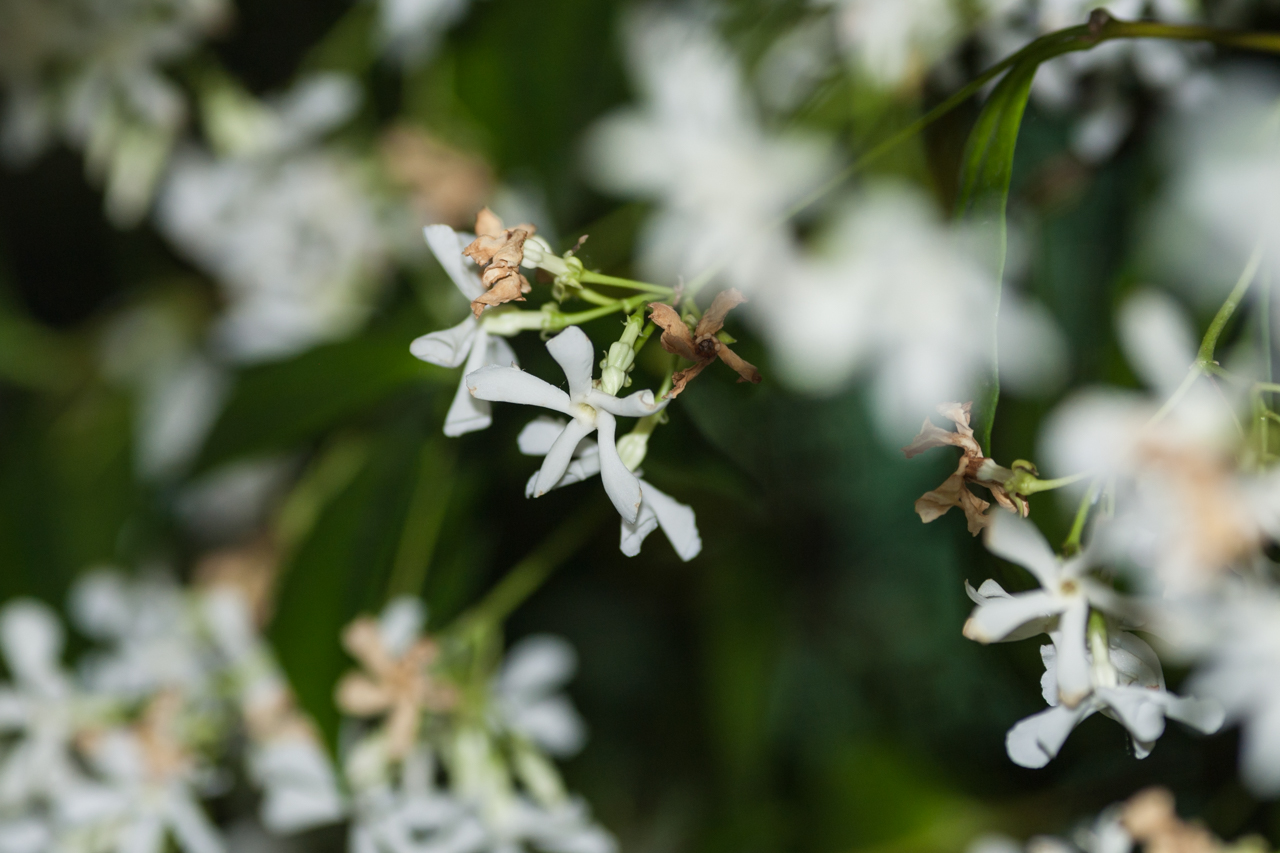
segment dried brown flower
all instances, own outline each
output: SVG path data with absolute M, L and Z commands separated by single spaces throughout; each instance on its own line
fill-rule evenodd
M 269 621 L 274 606 L 273 595 L 279 560 L 279 552 L 267 537 L 261 537 L 245 545 L 221 549 L 207 554 L 198 561 L 195 571 L 195 584 L 203 590 L 227 590 L 239 596 L 249 610 L 257 626 L 261 627 Z
M 481 277 L 487 291 L 471 303 L 473 312 L 478 318 L 486 306 L 494 306 L 513 301 L 524 301 L 523 295 L 532 289 L 528 281 L 519 271 L 525 241 L 537 231 L 532 224 L 523 224 L 507 230 L 501 220 L 486 207 L 476 217 L 476 239 L 464 249 L 463 253 L 484 269 Z
M 413 205 L 425 223 L 444 223 L 453 226 L 468 225 L 472 212 L 491 194 L 494 182 L 491 168 L 481 157 L 453 148 L 418 128 L 402 124 L 392 128 L 383 135 L 380 145 L 381 157 L 390 179 L 409 191 Z
M 1176 813 L 1174 796 L 1164 787 L 1152 787 L 1137 793 L 1124 804 L 1121 823 L 1134 840 L 1143 845 L 1145 853 L 1219 853 L 1224 846 L 1202 825 L 1182 821 Z
M 717 337 L 724 325 L 728 312 L 747 300 L 737 289 L 729 289 L 719 293 L 692 331 L 671 306 L 660 303 L 651 304 L 653 322 L 663 329 L 660 343 L 666 351 L 695 363 L 692 367 L 676 372 L 673 376 L 673 386 L 667 397 L 674 399 L 680 394 L 686 385 L 708 365 L 718 358 L 739 374 L 740 382 L 760 383 L 761 377 L 756 367 L 742 359 Z
M 343 633 L 343 644 L 351 655 L 363 665 L 365 671 L 348 673 L 337 685 L 336 702 L 343 711 L 356 716 L 387 715 L 386 727 L 389 752 L 397 758 L 408 754 L 417 736 L 423 710 L 446 711 L 456 706 L 457 692 L 450 686 L 441 684 L 431 675 L 430 668 L 440 653 L 437 644 L 428 637 L 420 638 L 396 658 L 384 643 L 377 620 L 364 616 L 350 624 Z
M 988 489 L 999 504 L 1008 510 L 1026 515 L 1030 510 L 1024 501 L 1014 499 L 1004 486 L 1016 474 L 1013 470 L 1000 466 L 984 455 L 970 425 L 972 403 L 948 402 L 937 407 L 938 412 L 955 424 L 955 432 L 942 429 L 926 419 L 918 435 L 903 451 L 908 459 L 934 447 L 954 446 L 961 449 L 962 454 L 956 471 L 936 489 L 926 493 L 915 502 L 915 510 L 926 524 L 946 514 L 952 507 L 959 507 L 965 512 L 969 532 L 976 536 L 990 521 L 985 512 L 991 503 L 970 492 L 969 485 L 975 482 Z

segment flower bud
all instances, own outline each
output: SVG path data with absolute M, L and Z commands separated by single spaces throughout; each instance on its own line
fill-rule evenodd
M 651 431 L 633 431 L 619 438 L 616 443 L 618 453 L 623 463 L 629 470 L 634 472 L 642 463 L 647 453 L 647 447 Z
M 522 331 L 546 328 L 547 314 L 543 311 L 525 311 L 503 306 L 485 311 L 481 316 L 479 322 L 482 329 L 490 334 L 507 337 L 512 336 Z

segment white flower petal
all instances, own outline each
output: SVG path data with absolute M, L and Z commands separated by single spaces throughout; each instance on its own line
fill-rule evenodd
M 533 456 L 545 456 L 549 451 L 566 426 L 566 420 L 544 416 L 540 416 L 527 424 L 520 433 L 517 439 L 518 448 L 522 454 Z
M 1052 636 L 1057 654 L 1057 664 L 1056 675 L 1060 700 L 1066 705 L 1074 706 L 1088 695 L 1091 688 L 1090 667 L 1086 653 L 1086 633 L 1089 610 L 1086 600 L 1080 599 L 1065 610 L 1060 617 L 1059 628 Z
M 425 239 L 438 261 L 468 302 L 472 301 L 484 293 L 486 289 L 475 270 L 474 264 L 461 253 L 470 241 L 445 225 L 433 225 L 424 228 Z
M 1220 730 L 1225 721 L 1225 712 L 1221 704 L 1211 699 L 1204 699 L 1196 697 L 1181 697 L 1166 693 L 1165 708 L 1165 716 L 1179 721 L 1205 734 L 1213 734 Z
M 168 811 L 168 817 L 179 847 L 186 853 L 224 853 L 225 848 L 214 826 L 199 807 L 185 791 L 171 793 Z
M 1169 295 L 1152 290 L 1143 290 L 1129 297 L 1120 308 L 1118 319 L 1119 338 L 1128 361 L 1140 378 L 1162 397 L 1167 398 L 1181 384 L 1196 357 L 1197 338 L 1183 311 Z
M 619 417 L 643 417 L 660 411 L 666 407 L 668 400 L 655 401 L 652 392 L 648 390 L 638 391 L 624 398 L 618 398 L 593 389 L 587 397 L 587 402 L 598 410 L 603 410 Z
M 0 610 L 0 643 L 11 672 L 18 681 L 45 688 L 58 684 L 62 680 L 60 662 L 63 646 L 63 630 L 54 612 L 45 604 L 29 599 L 21 599 L 10 603 Z
M 445 330 L 432 332 L 417 338 L 411 343 L 410 351 L 413 356 L 426 362 L 447 368 L 457 368 L 471 355 L 480 327 L 474 316 L 469 316 L 455 326 Z
M 1063 611 L 1063 605 L 1058 597 L 1042 590 L 1012 595 L 1005 598 L 991 597 L 976 606 L 964 626 L 964 636 L 981 643 L 1003 642 L 1024 639 L 1047 631 L 1049 626 L 1048 619 Z M 1020 630 L 1026 627 L 1029 631 Z
M 518 367 L 519 363 L 515 353 L 507 341 L 501 336 L 490 333 L 485 333 L 486 347 L 485 352 L 486 364 L 494 364 L 507 367 Z
M 582 423 L 576 419 L 571 419 L 553 443 L 546 456 L 537 478 L 534 489 L 534 497 L 539 497 L 554 488 L 564 476 L 580 443 L 596 427 Z
M 1010 759 L 1020 766 L 1031 768 L 1043 767 L 1058 754 L 1067 737 L 1076 725 L 1097 710 L 1093 705 L 1086 703 L 1073 709 L 1065 706 L 1056 706 L 1024 719 L 1011 728 L 1006 737 L 1006 748 Z
M 391 654 L 398 657 L 403 654 L 417 638 L 427 620 L 426 608 L 422 601 L 412 596 L 402 595 L 389 602 L 382 611 L 379 620 L 379 632 L 383 642 Z
M 497 401 L 538 406 L 569 414 L 570 401 L 567 394 L 542 380 L 516 368 L 489 365 L 467 375 L 466 384 L 472 395 L 482 400 Z
M 1164 692 L 1143 687 L 1129 686 L 1095 688 L 1097 699 L 1107 705 L 1110 712 L 1130 733 L 1135 741 L 1149 744 L 1159 739 L 1165 728 L 1164 710 L 1162 696 L 1168 696 Z
M 631 524 L 624 520 L 621 523 L 620 549 L 625 556 L 632 557 L 637 556 L 640 552 L 643 542 L 647 536 L 659 526 L 657 515 L 651 506 L 643 500 L 636 521 Z M 642 480 L 642 492 L 646 497 L 648 492 Z
M 616 423 L 612 415 L 605 411 L 599 411 L 597 415 L 597 429 L 599 433 L 599 454 L 602 479 L 606 492 L 625 522 L 632 523 L 636 521 L 642 501 L 642 494 L 638 479 L 625 466 L 618 454 L 615 442 L 616 432 Z
M 686 562 L 692 559 L 700 553 L 702 544 L 696 524 L 696 516 L 691 507 L 680 503 L 643 480 L 640 481 L 643 496 L 642 511 L 650 507 L 656 515 L 659 524 L 679 557 Z
M 488 428 L 492 422 L 491 407 L 488 402 L 473 395 L 467 385 L 468 377 L 474 372 L 485 366 L 486 348 L 484 344 L 487 337 L 483 330 L 479 330 L 467 360 L 467 364 L 444 423 L 443 432 L 447 437 L 455 437 L 471 432 Z
M 988 550 L 1004 559 L 1022 566 L 1032 572 L 1046 590 L 1053 588 L 1060 573 L 1059 562 L 1046 540 L 1033 523 L 1014 514 L 1001 512 L 995 514 L 991 525 L 987 528 L 984 540 Z
M 592 379 L 594 356 L 594 350 L 590 340 L 578 326 L 571 326 L 547 342 L 547 349 L 563 370 L 568 381 L 570 397 L 575 400 L 584 400 L 592 389 Z
M 499 676 L 499 689 L 507 695 L 544 695 L 561 687 L 572 678 L 577 668 L 577 654 L 572 644 L 562 638 L 550 635 L 535 635 L 523 639 L 510 648 Z

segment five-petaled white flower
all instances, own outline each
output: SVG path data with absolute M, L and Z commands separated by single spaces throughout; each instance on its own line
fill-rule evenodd
M 1165 729 L 1165 717 L 1179 720 L 1207 734 L 1217 731 L 1223 723 L 1224 711 L 1213 701 L 1173 695 L 1166 690 L 1160 662 L 1154 650 L 1136 635 L 1122 631 L 1110 631 L 1103 654 L 1085 654 L 1091 692 L 1073 708 L 1059 702 L 1059 656 L 1056 649 L 1061 647 L 1061 637 L 1054 634 L 1055 644 L 1042 646 L 1041 652 L 1046 671 L 1042 679 L 1042 692 L 1050 708 L 1020 721 L 1007 733 L 1006 746 L 1010 758 L 1019 765 L 1032 768 L 1044 767 L 1056 755 L 1074 727 L 1098 711 L 1120 722 L 1131 735 L 1136 758 L 1145 758 Z M 1101 642 L 1094 642 L 1098 652 L 1103 651 Z
M 1108 586 L 1085 574 L 1091 563 L 1087 552 L 1065 560 L 1058 559 L 1033 523 L 1017 516 L 1000 513 L 986 530 L 985 545 L 993 554 L 1027 568 L 1042 586 L 1039 590 L 1009 594 L 994 580 L 986 580 L 976 592 L 966 583 L 969 594 L 977 605 L 963 628 L 966 637 L 982 643 L 1013 641 L 1049 632 L 1058 650 L 1055 699 L 1074 709 L 1090 690 L 1089 668 L 1085 653 L 1090 605 L 1113 614 L 1126 610 L 1123 599 Z
M 642 502 L 639 514 L 634 523 L 622 522 L 620 549 L 627 556 L 638 556 L 643 541 L 654 529 L 661 527 L 679 557 L 686 562 L 700 554 L 702 544 L 693 510 L 640 479 Z M 545 456 L 566 425 L 561 419 L 539 417 L 527 425 L 519 435 L 518 444 L 521 452 L 527 455 Z M 596 442 L 586 439 L 580 442 L 566 471 L 553 489 L 582 481 L 601 472 L 599 450 Z M 539 474 L 535 473 L 526 484 L 526 497 L 534 496 Z
M 592 385 L 593 347 L 580 328 L 573 326 L 547 342 L 547 349 L 565 372 L 569 387 L 568 393 L 516 368 L 489 365 L 467 375 L 466 384 L 472 395 L 481 400 L 508 402 L 539 406 L 570 416 L 570 420 L 551 445 L 534 485 L 534 496 L 538 497 L 555 487 L 564 476 L 582 439 L 595 431 L 600 434 L 599 451 L 600 473 L 606 492 L 626 523 L 636 524 L 641 510 L 642 492 L 640 482 L 621 460 L 616 445 L 616 417 L 642 417 L 663 410 L 667 401 L 656 401 L 651 391 L 645 390 L 620 398 Z
M 445 420 L 444 434 L 451 437 L 487 428 L 491 423 L 491 408 L 488 402 L 474 397 L 467 391 L 466 376 L 488 365 L 514 366 L 518 364 L 515 354 L 507 343 L 486 329 L 496 312 L 489 310 L 479 319 L 469 314 L 463 321 L 452 328 L 427 334 L 415 339 L 411 345 L 411 353 L 419 359 L 442 367 L 453 368 L 465 363 L 463 378 Z M 463 256 L 462 251 L 471 241 L 470 235 L 462 235 L 445 225 L 433 225 L 424 229 L 426 240 L 441 265 L 469 303 L 484 294 L 486 290 L 471 260 Z

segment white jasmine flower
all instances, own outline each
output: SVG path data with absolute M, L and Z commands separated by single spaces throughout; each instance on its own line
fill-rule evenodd
M 688 562 L 700 553 L 702 545 L 693 510 L 662 492 L 643 479 L 639 479 L 642 496 L 640 511 L 634 522 L 622 521 L 620 550 L 627 556 L 637 556 L 647 535 L 660 527 L 681 559 Z M 529 422 L 519 435 L 518 446 L 525 455 L 546 456 L 557 438 L 565 429 L 566 423 L 560 419 L 541 417 Z M 599 445 L 587 438 L 579 442 L 566 471 L 553 488 L 558 488 L 587 479 L 600 473 Z M 526 484 L 526 497 L 534 496 L 539 474 L 535 473 Z
M 895 87 L 920 78 L 931 65 L 954 47 L 964 35 L 958 9 L 953 0 L 918 0 L 904 3 L 897 0 L 815 0 L 815 5 L 831 7 L 835 32 L 850 61 L 877 84 L 886 87 Z
M 0 34 L 0 92 L 6 102 L 0 132 L 5 155 L 20 161 L 32 159 L 58 135 L 84 152 L 90 176 L 105 182 L 107 213 L 121 226 L 135 225 L 145 213 L 174 141 L 186 118 L 186 102 L 181 90 L 160 69 L 187 55 L 226 19 L 230 5 L 222 0 L 121 0 L 109 3 L 16 0 L 5 5 L 5 28 Z
M 643 107 L 628 109 L 605 118 L 591 133 L 588 150 L 591 171 L 600 187 L 619 194 L 657 200 L 658 210 L 639 236 L 642 267 L 655 280 L 691 279 L 724 264 L 732 284 L 745 290 L 768 277 L 769 270 L 790 251 L 791 236 L 783 225 L 785 211 L 816 187 L 828 171 L 827 147 L 810 137 L 770 135 L 761 128 L 735 59 L 705 23 L 652 11 L 627 18 L 626 29 L 631 75 L 645 102 Z
M 862 190 L 850 201 L 812 252 L 798 254 L 745 305 L 761 329 L 785 381 L 805 392 L 820 394 L 835 393 L 860 374 L 867 375 L 881 425 L 890 435 L 903 435 L 941 401 L 973 399 L 972 388 L 992 369 L 995 305 L 998 282 L 994 271 L 980 261 L 968 234 L 945 224 L 931 199 L 905 185 L 881 183 Z M 1017 300 L 1007 299 L 1002 307 L 1002 361 L 1026 361 L 1026 352 L 1062 353 L 1056 330 Z
M 1240 772 L 1245 783 L 1258 796 L 1269 797 L 1280 791 L 1280 677 L 1280 601 L 1270 586 L 1263 588 L 1252 587 L 1236 590 L 1212 609 L 1207 618 L 1201 613 L 1197 623 L 1209 622 L 1211 634 L 1198 645 L 1204 659 L 1191 682 L 1195 690 L 1222 703 L 1229 719 L 1242 725 Z
M 445 420 L 444 435 L 455 436 L 486 428 L 492 423 L 491 408 L 488 402 L 476 398 L 467 391 L 466 376 L 486 365 L 518 366 L 516 355 L 507 342 L 489 331 L 507 311 L 490 309 L 477 318 L 469 313 L 463 321 L 451 329 L 429 333 L 414 340 L 410 348 L 412 354 L 423 361 L 449 368 L 465 365 L 458 389 Z M 426 240 L 439 262 L 455 285 L 469 303 L 485 293 L 485 289 L 473 261 L 463 256 L 462 250 L 473 241 L 470 235 L 462 235 L 445 225 L 433 225 L 424 229 Z
M 435 764 L 430 752 L 420 745 L 406 756 L 401 766 L 399 784 L 395 786 L 386 783 L 368 784 L 357 788 L 357 807 L 350 834 L 351 853 L 475 853 L 487 849 L 487 833 L 473 812 L 455 797 L 437 788 L 434 782 Z
M 1085 390 L 1068 399 L 1046 419 L 1042 441 L 1048 469 L 1065 474 L 1091 473 L 1114 494 L 1115 517 L 1095 531 L 1093 546 L 1098 557 L 1141 569 L 1136 579 L 1145 587 L 1184 592 L 1210 584 L 1258 549 L 1269 501 L 1258 499 L 1268 491 L 1265 479 L 1240 474 L 1235 458 L 1237 435 L 1231 403 L 1209 378 L 1188 371 L 1196 360 L 1196 339 L 1181 310 L 1166 297 L 1146 290 L 1128 299 L 1120 311 L 1120 340 L 1136 373 L 1157 393 L 1152 395 L 1109 389 Z
M 507 728 L 526 737 L 549 754 L 556 756 L 571 756 L 582 748 L 586 737 L 584 724 L 568 698 L 560 692 L 575 673 L 577 666 L 577 655 L 570 643 L 558 637 L 541 635 L 524 638 L 509 650 L 494 684 L 494 698 L 497 712 Z
M 1130 733 L 1136 758 L 1146 758 L 1164 730 L 1166 718 L 1176 719 L 1209 735 L 1221 727 L 1224 717 L 1223 709 L 1213 701 L 1179 697 L 1167 692 L 1159 659 L 1149 645 L 1135 635 L 1122 631 L 1110 631 L 1104 648 L 1101 642 L 1093 641 L 1094 652 L 1086 652 L 1090 691 L 1075 707 L 1059 703 L 1059 657 L 1057 649 L 1063 647 L 1063 636 L 1054 636 L 1055 644 L 1040 647 L 1046 670 L 1042 683 L 1042 693 L 1051 708 L 1018 722 L 1007 734 L 1006 745 L 1010 758 L 1019 765 L 1032 768 L 1043 767 L 1056 755 L 1074 727 L 1094 713 L 1100 712 L 1120 722 Z
M 201 610 L 213 640 L 226 659 L 251 741 L 248 751 L 249 775 L 262 790 L 261 818 L 264 826 L 276 833 L 291 833 L 335 822 L 345 814 L 346 806 L 339 789 L 334 768 L 310 721 L 294 708 L 292 694 L 274 655 L 255 629 L 246 599 L 227 588 L 216 588 L 201 595 Z
M 19 598 L 0 609 L 0 647 L 14 682 L 0 686 L 0 730 L 18 738 L 0 757 L 0 805 L 7 809 L 23 809 L 41 798 L 57 798 L 81 778 L 70 755 L 70 745 L 79 728 L 92 718 L 93 708 L 62 669 L 63 630 L 55 615 L 44 604 Z
M 219 353 L 232 360 L 251 361 L 284 357 L 348 334 L 366 318 L 389 255 L 388 223 L 383 221 L 359 163 L 341 152 L 308 145 L 311 134 L 333 122 L 325 95 L 323 108 L 304 106 L 296 109 L 304 118 L 305 131 L 265 131 L 237 144 L 238 155 L 216 160 L 200 150 L 188 149 L 177 154 L 160 198 L 158 214 L 160 228 L 180 250 L 219 281 L 230 304 L 214 332 Z M 323 118 L 311 119 L 313 108 Z
M 616 417 L 642 417 L 663 410 L 667 401 L 655 401 L 651 391 L 643 390 L 622 398 L 593 386 L 592 377 L 594 356 L 591 341 L 574 325 L 547 342 L 547 349 L 564 371 L 569 385 L 568 393 L 516 368 L 491 365 L 467 375 L 466 384 L 472 395 L 482 400 L 511 402 L 548 408 L 571 418 L 550 448 L 535 484 L 534 497 L 540 496 L 556 486 L 568 469 L 580 441 L 593 432 L 599 432 L 600 473 L 607 494 L 625 522 L 636 523 L 641 508 L 642 496 L 640 483 L 621 460 L 616 445 Z
M 177 687 L 194 696 L 212 689 L 211 678 L 217 663 L 201 635 L 202 629 L 192 606 L 181 587 L 157 575 L 131 581 L 115 570 L 99 569 L 82 576 L 72 588 L 70 603 L 71 618 L 83 633 L 108 645 L 107 649 L 91 652 L 82 660 L 81 669 L 85 683 L 98 691 L 128 699 L 140 699 L 160 689 Z
M 115 729 L 93 735 L 86 743 L 85 754 L 102 782 L 64 798 L 60 808 L 65 822 L 81 830 L 108 834 L 114 838 L 113 848 L 138 853 L 164 853 L 170 836 L 183 853 L 222 853 L 225 848 L 217 831 L 201 809 L 195 790 L 203 774 L 183 741 L 185 734 L 178 717 L 182 700 L 177 693 L 165 693 L 152 700 L 139 726 L 129 729 Z
M 378 31 L 379 41 L 387 52 L 408 65 L 417 65 L 430 58 L 445 31 L 464 16 L 470 6 L 470 0 L 376 0 L 378 7 Z
M 1054 681 L 1057 692 L 1053 704 L 1060 702 L 1073 709 L 1090 692 L 1090 677 L 1086 654 L 1086 633 L 1091 606 L 1114 614 L 1124 609 L 1121 599 L 1110 587 L 1086 574 L 1091 565 L 1091 556 L 1086 553 L 1064 560 L 1058 558 L 1033 523 L 1015 515 L 996 513 L 985 533 L 985 546 L 995 555 L 1022 566 L 1034 575 L 1040 586 L 1038 590 L 1009 594 L 994 580 L 986 580 L 976 592 L 965 582 L 970 596 L 977 604 L 964 627 L 965 637 L 984 643 L 1012 641 L 1050 632 L 1057 650 Z

